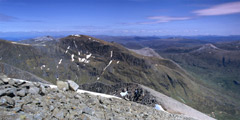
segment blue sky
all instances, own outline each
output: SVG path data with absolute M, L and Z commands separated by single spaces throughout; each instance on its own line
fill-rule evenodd
M 27 33 L 74 33 L 96 35 L 138 35 L 142 36 L 157 35 L 159 36 L 164 35 L 240 35 L 240 0 L 0 0 L 0 33 L 22 32 Z

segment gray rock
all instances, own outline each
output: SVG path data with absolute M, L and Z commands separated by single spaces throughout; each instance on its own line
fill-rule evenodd
M 35 87 L 30 87 L 30 90 L 29 88 L 28 93 L 33 94 L 38 94 L 40 90 L 39 88 Z
M 15 81 L 13 79 L 9 79 L 8 82 L 9 85 L 15 85 Z
M 88 104 L 95 105 L 100 102 L 99 101 L 97 98 L 89 98 L 91 99 L 87 100 L 86 104 L 87 103 Z
M 6 88 L 4 89 L 0 89 L 0 96 L 2 96 L 3 94 L 7 94 L 5 93 L 11 89 L 12 88 Z
M 0 94 L 3 94 L 1 95 L 5 94 L 5 96 L 14 97 L 16 96 L 16 88 L 10 88 L 6 89 L 4 92 L 3 90 L 4 93 L 1 92 Z
M 30 82 L 28 82 L 24 84 L 20 87 L 24 88 L 24 87 L 28 89 L 31 87 L 34 87 L 34 84 Z
M 33 118 L 36 120 L 42 120 L 43 119 L 42 115 L 38 113 L 39 114 L 35 114 Z
M 64 117 L 64 111 L 62 111 L 56 108 L 55 110 L 54 108 L 53 115 L 53 116 L 57 118 L 58 119 L 63 119 Z
M 81 114 L 79 118 L 81 120 L 91 120 L 87 115 L 83 114 Z
M 39 86 L 43 84 L 40 84 L 42 83 L 36 82 L 33 84 L 37 87 L 41 87 Z
M 24 88 L 22 89 L 21 90 L 16 92 L 16 96 L 17 95 L 21 97 L 25 96 L 27 92 L 28 91 Z
M 83 107 L 82 113 L 85 113 L 90 115 L 94 115 L 95 111 L 95 110 L 89 107 L 85 107 L 84 109 Z
M 0 85 L 3 85 L 4 83 L 0 77 Z
M 36 113 L 38 111 L 37 106 L 35 106 L 31 104 L 26 104 L 28 105 L 24 105 L 23 104 L 22 109 L 25 113 Z
M 52 106 L 49 106 L 49 110 L 52 111 L 54 110 L 54 106 L 50 105 Z
M 44 85 L 40 85 L 40 93 L 44 95 L 48 92 L 47 91 Z
M 15 105 L 15 101 L 11 98 L 7 96 L 3 96 L 2 98 L 1 96 L 0 102 L 0 106 L 8 107 L 13 108 Z
M 18 80 L 19 79 L 14 79 L 15 85 L 19 86 L 26 83 L 26 82 Z
M 54 90 L 55 89 L 46 88 L 42 83 L 35 84 L 26 82 L 22 84 L 15 81 L 15 84 L 11 85 L 9 80 L 8 84 L 4 83 L 0 86 L 0 95 L 1 93 L 0 102 L 0 119 L 13 119 L 17 120 L 26 119 L 32 120 L 33 119 L 39 119 L 37 120 L 46 119 L 57 120 L 62 119 L 85 120 L 89 120 L 110 119 L 114 120 L 137 119 L 156 120 L 160 119 L 165 120 L 193 120 L 190 118 L 188 118 L 181 115 L 177 115 L 155 110 L 154 108 L 127 101 L 120 99 L 110 98 L 106 98 L 89 94 L 80 94 L 73 91 L 63 91 L 58 89 Z M 77 90 L 77 88 L 74 89 L 70 83 L 61 81 L 60 84 L 58 81 L 58 88 L 65 89 L 65 90 L 69 88 L 73 90 Z
M 58 89 L 63 90 L 64 90 L 64 91 L 69 89 L 69 86 L 67 82 L 61 81 L 57 81 L 57 85 Z
M 77 90 L 79 87 L 79 85 L 75 83 L 75 82 L 71 80 L 67 80 L 68 84 L 69 84 L 69 88 L 74 91 L 78 91 Z
M 3 77 L 1 78 L 4 83 L 8 83 L 9 82 L 9 78 L 5 77 Z

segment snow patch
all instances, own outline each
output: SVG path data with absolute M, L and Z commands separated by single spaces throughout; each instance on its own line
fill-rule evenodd
M 71 57 L 72 61 L 71 59 L 72 63 L 74 60 L 74 54 L 72 54 Z
M 218 48 L 212 44 L 207 44 L 203 45 L 203 46 L 196 50 L 197 51 L 208 49 L 220 49 Z
M 62 60 L 61 58 L 58 64 L 61 64 Z
M 93 95 L 99 96 L 107 98 L 114 98 L 121 99 L 121 98 L 114 96 L 100 93 L 87 91 L 78 89 L 77 92 L 78 93 L 82 94 L 83 93 L 87 93 Z
M 89 63 L 90 61 L 89 60 L 85 60 L 84 63 Z
M 113 51 L 111 51 L 111 53 L 110 57 L 112 58 L 113 54 Z
M 155 104 L 155 108 L 156 110 L 165 111 L 162 107 L 161 105 L 157 104 Z
M 78 34 L 77 34 L 71 36 L 80 37 L 82 36 Z
M 84 62 L 85 60 L 85 58 L 80 58 L 79 56 L 78 60 L 79 58 L 79 62 Z
M 103 70 L 104 71 L 111 65 L 112 61 L 112 59 L 108 64 Z
M 88 55 L 86 55 L 86 59 L 89 59 L 90 58 L 92 54 L 91 53 Z
M 78 51 L 78 52 L 79 57 L 81 53 Z
M 19 43 L 15 42 L 11 42 L 12 44 L 16 44 L 21 45 L 30 46 L 30 44 Z
M 40 68 L 41 70 L 46 67 L 46 65 L 42 65 Z
M 128 93 L 127 91 L 123 92 L 122 92 L 119 94 L 123 97 L 129 94 Z

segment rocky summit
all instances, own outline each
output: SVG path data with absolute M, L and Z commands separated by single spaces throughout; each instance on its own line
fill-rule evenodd
M 44 119 L 59 120 L 67 119 L 72 120 L 107 120 L 123 120 L 127 119 L 130 120 L 135 119 L 160 120 L 193 120 L 193 118 L 188 117 L 181 115 L 172 114 L 165 111 L 157 110 L 155 108 L 124 100 L 124 99 L 113 96 L 97 93 L 99 94 L 94 94 L 94 92 L 89 92 L 78 89 L 76 88 L 78 87 L 73 81 L 59 82 L 57 86 L 48 84 L 44 84 L 39 82 L 31 82 L 23 80 L 17 79 L 13 79 L 1 74 L 0 77 L 0 118 L 4 120 L 40 120 Z

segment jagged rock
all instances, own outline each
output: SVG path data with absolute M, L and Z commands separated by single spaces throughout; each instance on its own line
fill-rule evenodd
M 40 85 L 39 88 L 40 86 L 40 94 L 44 95 L 44 94 L 48 93 L 47 92 L 44 85 Z
M 15 97 L 16 95 L 16 88 L 9 88 L 5 91 L 3 91 L 5 92 L 1 94 L 7 96 L 11 97 Z
M 57 120 L 61 119 L 88 120 L 111 119 L 117 120 L 128 119 L 151 119 L 159 120 L 157 119 L 168 120 L 182 119 L 187 120 L 193 120 L 192 118 L 188 118 L 180 115 L 176 115 L 167 113 L 163 113 L 162 111 L 156 111 L 153 107 L 149 107 L 135 103 L 130 102 L 122 99 L 112 98 L 107 98 L 100 96 L 96 96 L 89 93 L 79 94 L 73 91 L 60 91 L 62 90 L 48 88 L 40 84 L 38 85 L 30 83 L 26 83 L 18 86 L 16 81 L 14 85 L 6 84 L 0 86 L 0 89 L 3 93 L 0 99 L 0 118 L 9 119 L 46 119 Z M 7 93 L 13 94 L 15 90 L 17 96 L 12 97 L 14 98 L 9 97 Z M 68 85 L 67 81 L 63 83 Z M 27 91 L 32 94 L 26 94 Z M 25 95 L 23 94 L 25 90 Z M 44 92 L 44 94 L 41 93 Z
M 93 98 L 89 99 L 86 103 L 88 104 L 95 105 L 100 102 L 99 101 L 99 100 L 96 99 L 96 98 Z
M 75 83 L 75 82 L 71 80 L 67 80 L 68 84 L 69 84 L 69 88 L 72 90 L 77 91 L 77 90 L 79 87 L 79 85 Z
M 83 114 L 78 118 L 81 120 L 91 120 L 87 115 Z
M 83 107 L 82 113 L 85 113 L 90 115 L 94 115 L 95 111 L 91 108 L 89 107 L 85 107 L 84 109 Z
M 8 78 L 4 76 L 4 77 L 1 78 L 1 79 L 4 83 L 8 83 L 9 81 L 9 79 Z
M 25 84 L 26 82 L 18 80 L 14 79 L 16 80 L 13 80 L 15 84 L 15 86 L 19 86 Z
M 54 106 L 50 105 L 52 106 L 49 106 L 49 110 L 52 111 L 54 110 Z
M 15 85 L 15 81 L 11 79 L 9 79 L 8 82 L 8 84 L 13 85 Z
M 23 88 L 25 88 L 29 89 L 31 89 L 29 88 L 34 86 L 34 84 L 30 82 L 28 82 L 20 86 Z
M 81 99 L 81 96 L 77 94 L 77 95 L 74 96 L 74 98 L 79 99 Z
M 36 113 L 38 111 L 37 107 L 31 104 L 27 104 L 22 106 L 22 110 L 27 113 Z
M 30 87 L 30 90 L 29 88 L 28 93 L 33 94 L 38 94 L 40 90 L 39 88 L 35 87 Z
M 11 89 L 12 88 L 6 88 L 4 89 L 0 89 L 0 96 L 1 96 L 5 94 L 6 94 L 7 91 Z
M 64 90 L 64 91 L 69 89 L 69 86 L 67 82 L 61 81 L 57 81 L 57 85 L 58 89 L 63 90 Z
M 25 88 L 21 89 L 21 90 L 16 92 L 16 95 L 23 97 L 24 96 L 27 94 L 27 90 Z
M 11 98 L 7 96 L 4 96 L 0 98 L 0 106 L 10 107 L 11 108 L 15 106 L 15 101 Z
M 57 108 L 55 108 L 53 112 L 53 116 L 57 118 L 58 119 L 63 119 L 64 117 L 64 113 L 65 115 L 64 111 L 60 110 Z
M 2 79 L 0 77 L 0 85 L 3 85 L 4 83 Z

